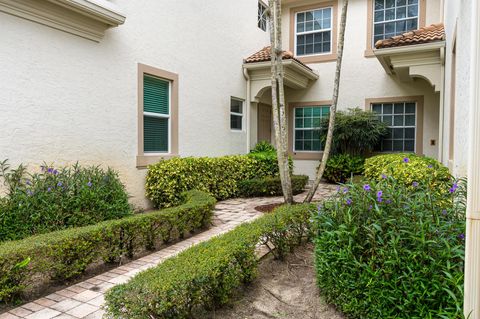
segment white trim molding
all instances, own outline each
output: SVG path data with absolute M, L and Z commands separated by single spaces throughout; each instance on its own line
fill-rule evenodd
M 124 23 L 126 18 L 112 3 L 106 0 L 0 0 L 0 11 L 9 14 L 51 27 L 72 34 L 97 42 L 103 38 L 106 30 L 112 27 L 116 27 Z

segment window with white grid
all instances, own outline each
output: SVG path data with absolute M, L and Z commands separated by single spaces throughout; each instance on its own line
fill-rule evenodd
M 374 23 L 373 41 L 372 46 L 379 40 L 385 39 L 413 30 L 418 29 L 419 25 L 419 0 L 374 0 Z
M 387 152 L 414 152 L 416 143 L 415 139 L 416 133 L 416 102 L 401 102 L 397 103 L 372 103 L 372 111 L 378 114 L 378 118 L 388 126 L 388 134 L 377 147 L 376 151 Z
M 303 56 L 332 53 L 332 16 L 333 10 L 331 6 L 326 8 L 317 9 L 301 12 L 297 12 L 295 15 L 295 52 L 297 56 Z

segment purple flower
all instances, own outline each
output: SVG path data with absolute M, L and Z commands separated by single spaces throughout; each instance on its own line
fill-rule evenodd
M 431 165 L 426 166 L 429 168 L 433 168 L 433 165 L 429 164 Z
M 368 209 L 369 210 L 371 210 L 373 207 L 371 204 Z
M 337 186 L 337 192 L 340 192 L 340 188 L 341 190 L 340 186 Z
M 91 187 L 92 185 L 91 181 L 90 180 L 87 184 L 88 187 Z
M 446 216 L 447 214 L 447 210 L 445 209 L 442 210 L 442 215 Z
M 460 240 L 464 240 L 465 239 L 465 235 L 462 233 L 458 235 L 458 237 Z
M 25 181 L 26 186 L 27 185 L 32 185 L 31 181 L 28 179 Z
M 386 199 L 386 204 L 391 204 L 392 202 L 389 198 L 387 201 Z
M 63 185 L 63 184 L 60 180 L 57 184 L 58 187 L 62 187 Z
M 49 173 L 53 173 L 54 169 L 52 168 L 48 168 L 47 172 Z
M 51 187 L 48 187 L 47 192 L 50 192 L 51 191 Z
M 380 203 L 383 202 L 383 198 L 381 197 L 377 197 L 377 201 Z
M 409 162 L 409 158 L 408 157 L 404 157 L 406 158 L 403 158 L 403 162 L 405 163 L 408 163 Z
M 384 174 L 382 174 L 381 177 L 383 179 L 387 179 L 387 176 Z
M 53 174 L 56 175 L 60 174 L 59 173 L 58 170 L 54 169 L 56 170 L 53 170 Z
M 42 173 L 44 170 L 45 172 L 46 167 L 42 165 L 41 168 Z
M 377 197 L 379 197 L 383 196 L 383 191 L 379 190 L 377 193 Z
M 29 189 L 28 188 L 27 193 L 30 197 L 31 196 L 33 195 L 33 191 Z
M 414 187 L 418 187 L 419 183 L 415 181 L 412 183 L 413 188 Z
M 458 184 L 456 183 L 455 182 L 449 190 L 450 193 L 454 193 L 458 187 Z
M 352 200 L 350 198 L 346 200 L 345 204 L 349 206 L 350 205 L 352 204 Z
M 371 189 L 370 185 L 369 184 L 365 184 L 363 187 L 364 190 L 366 191 L 370 191 Z
M 348 193 L 349 190 L 346 186 L 343 190 L 343 193 Z

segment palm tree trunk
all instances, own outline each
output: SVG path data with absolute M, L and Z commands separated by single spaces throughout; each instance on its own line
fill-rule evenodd
M 284 197 L 286 203 L 293 203 L 293 198 L 288 157 L 288 147 L 287 115 L 285 103 L 284 86 L 283 78 L 284 74 L 282 59 L 281 26 L 281 5 L 280 0 L 269 0 L 269 11 L 271 51 L 271 84 L 272 90 L 272 115 L 274 124 L 275 138 L 280 178 Z
M 337 52 L 336 70 L 335 75 L 333 97 L 333 102 L 330 111 L 329 123 L 326 141 L 324 150 L 321 162 L 316 174 L 315 180 L 306 197 L 304 202 L 311 202 L 323 176 L 327 162 L 329 157 L 332 144 L 333 135 L 339 92 L 342 58 L 343 58 L 344 40 L 345 36 L 346 22 L 348 6 L 348 0 L 344 0 L 342 11 L 339 38 Z

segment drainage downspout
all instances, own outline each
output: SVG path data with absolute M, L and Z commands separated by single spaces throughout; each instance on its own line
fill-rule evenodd
M 246 121 L 246 153 L 250 153 L 251 143 L 250 130 L 250 126 L 251 118 L 250 120 L 251 99 L 250 95 L 251 87 L 251 82 L 250 77 L 246 68 L 243 68 L 243 74 L 246 80 L 247 80 L 246 91 L 246 109 L 245 113 Z
M 445 100 L 445 47 L 440 48 L 440 54 L 442 63 L 441 64 L 441 85 L 439 97 L 440 101 L 439 102 L 439 130 L 438 153 L 438 160 L 447 166 L 449 164 L 443 161 L 444 157 L 443 151 L 444 151 L 444 122 L 445 104 L 444 106 Z

